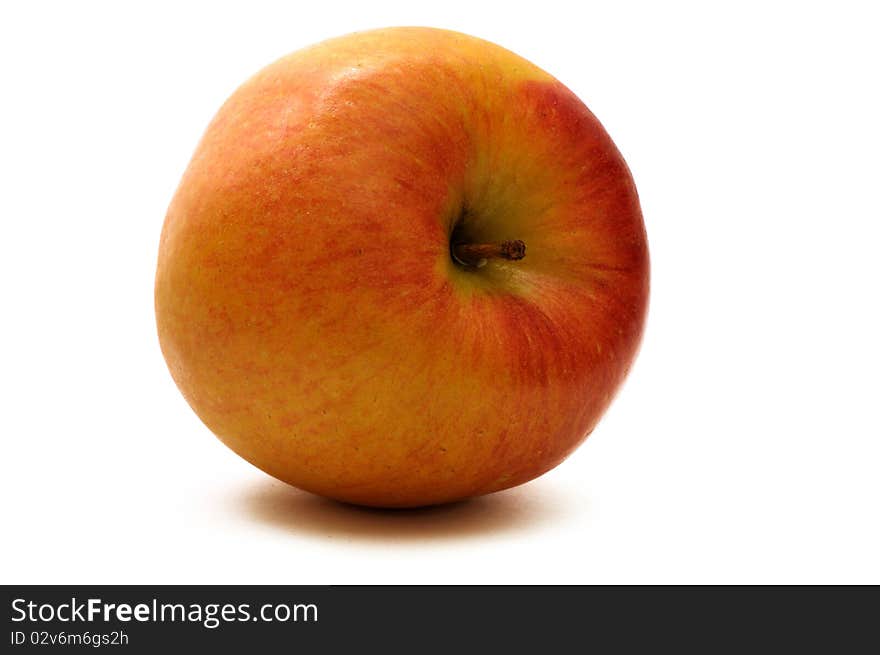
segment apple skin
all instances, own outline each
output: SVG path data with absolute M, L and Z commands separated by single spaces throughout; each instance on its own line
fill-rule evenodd
M 176 384 L 199 417 L 227 446 L 260 469 L 298 488 L 350 503 L 386 507 L 411 507 L 448 502 L 520 485 L 555 467 L 591 433 L 629 370 L 641 341 L 649 293 L 649 257 L 637 192 L 624 160 L 596 118 L 570 90 L 534 65 L 503 48 L 463 34 L 428 28 L 391 28 L 339 37 L 294 53 L 263 69 L 236 91 L 210 123 L 173 198 L 162 231 L 155 287 L 155 305 L 160 345 Z M 520 238 L 528 250 L 521 261 L 493 259 L 481 268 L 463 267 L 449 256 L 453 237 L 481 243 Z

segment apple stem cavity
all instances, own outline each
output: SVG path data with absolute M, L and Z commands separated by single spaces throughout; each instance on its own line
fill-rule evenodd
M 464 266 L 478 268 L 484 267 L 490 259 L 502 259 L 512 261 L 522 260 L 525 256 L 526 247 L 524 242 L 520 240 L 507 240 L 500 243 L 479 244 L 471 243 L 457 243 L 452 245 L 451 249 L 453 260 Z

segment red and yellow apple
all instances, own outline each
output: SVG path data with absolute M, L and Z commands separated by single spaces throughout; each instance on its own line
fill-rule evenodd
M 304 490 L 361 505 L 403 507 L 442 503 L 517 486 L 555 467 L 591 433 L 630 368 L 643 332 L 649 285 L 648 247 L 636 189 L 624 160 L 597 119 L 569 89 L 536 66 L 499 46 L 460 33 L 424 28 L 391 28 L 341 37 L 298 51 L 263 69 L 234 93 L 209 125 L 171 203 L 162 232 L 155 289 L 159 341 L 174 380 L 198 416 L 228 447 L 265 472 Z

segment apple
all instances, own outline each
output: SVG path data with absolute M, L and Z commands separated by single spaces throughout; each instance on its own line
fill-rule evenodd
M 386 507 L 410 507 L 444 503 L 520 485 L 555 467 L 591 433 L 629 370 L 641 341 L 649 290 L 649 257 L 637 191 L 625 162 L 599 121 L 569 89 L 533 64 L 494 44 L 455 32 L 426 28 L 390 28 L 339 37 L 291 54 L 257 73 L 231 96 L 207 128 L 171 202 L 162 231 L 155 285 L 155 307 L 160 345 L 175 383 L 201 420 L 227 446 L 263 471 L 300 489 L 350 503 Z

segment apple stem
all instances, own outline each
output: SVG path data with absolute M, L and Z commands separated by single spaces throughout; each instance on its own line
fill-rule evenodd
M 524 242 L 520 240 L 507 240 L 500 243 L 481 244 L 467 243 L 454 243 L 451 249 L 454 260 L 465 266 L 480 267 L 484 266 L 489 259 L 498 258 L 513 261 L 524 259 L 526 247 Z

